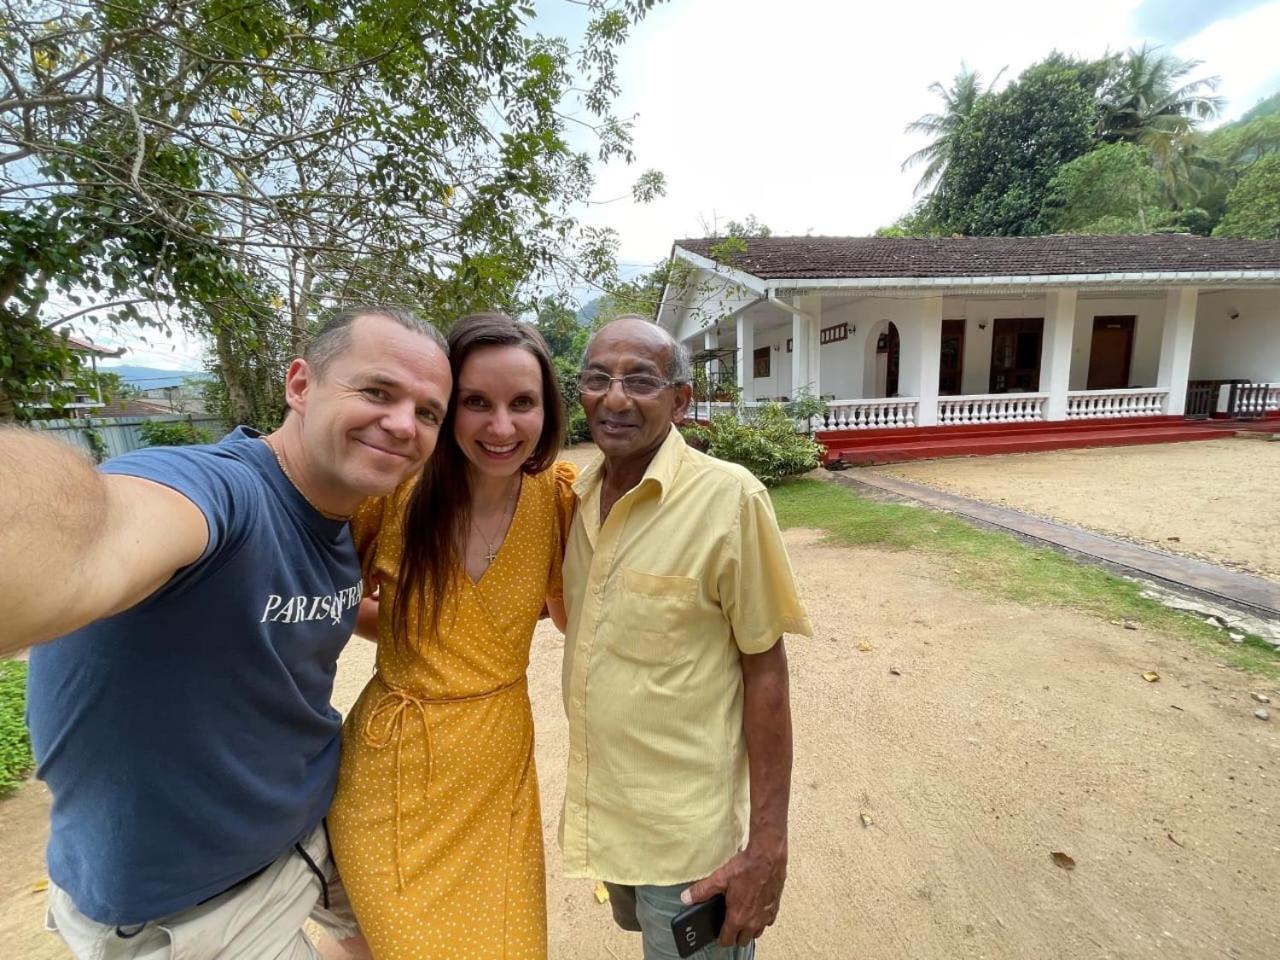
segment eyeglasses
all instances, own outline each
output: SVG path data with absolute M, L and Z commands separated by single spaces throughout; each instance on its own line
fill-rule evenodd
M 580 374 L 577 381 L 579 392 L 584 395 L 597 396 L 606 394 L 610 389 L 613 382 L 619 382 L 625 394 L 633 399 L 647 399 L 655 397 L 665 388 L 675 384 L 671 381 L 644 374 L 633 374 L 622 377 L 610 377 L 605 373 L 597 371 L 586 371 Z

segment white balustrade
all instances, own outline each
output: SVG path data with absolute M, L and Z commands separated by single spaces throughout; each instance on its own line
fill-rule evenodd
M 938 424 L 944 426 L 1030 422 L 1044 420 L 1048 395 L 1041 393 L 1022 393 L 1018 394 L 998 394 L 964 395 L 940 397 L 938 401 Z
M 1168 391 L 1163 389 L 1131 388 L 1130 389 L 1070 391 L 1068 395 L 1067 419 L 1098 419 L 1155 416 L 1164 415 L 1167 405 Z
M 874 399 L 856 399 L 828 401 L 824 430 L 857 430 L 914 427 L 917 422 L 919 398 L 878 398 Z

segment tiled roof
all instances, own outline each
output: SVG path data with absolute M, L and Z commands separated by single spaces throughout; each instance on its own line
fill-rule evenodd
M 106 357 L 119 357 L 125 352 L 125 347 L 111 348 L 99 346 L 91 342 L 72 336 L 67 336 L 67 346 L 74 352 L 89 354 Z
M 1119 273 L 1280 270 L 1280 241 L 1239 240 L 1172 234 L 1138 236 L 1081 236 L 910 238 L 844 237 L 775 237 L 746 239 L 747 251 L 732 258 L 732 266 L 761 279 L 994 277 L 999 276 L 1050 276 Z M 676 240 L 677 246 L 708 258 L 717 239 Z

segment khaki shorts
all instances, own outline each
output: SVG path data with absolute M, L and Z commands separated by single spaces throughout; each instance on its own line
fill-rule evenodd
M 241 960 L 316 960 L 321 956 L 302 930 L 304 922 L 310 917 L 338 940 L 351 938 L 360 932 L 331 856 L 323 823 L 298 845 L 307 857 L 296 848 L 281 856 L 257 876 L 204 903 L 134 928 L 104 925 L 82 915 L 64 890 L 50 883 L 45 928 L 60 935 L 78 960 L 213 960 L 220 957 Z

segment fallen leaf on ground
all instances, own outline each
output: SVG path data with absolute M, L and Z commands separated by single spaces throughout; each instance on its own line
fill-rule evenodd
M 1172 842 L 1178 846 L 1185 848 L 1184 844 L 1176 839 L 1171 833 L 1167 833 L 1167 838 Z
M 1268 704 L 1271 702 L 1269 697 L 1263 694 L 1256 692 L 1252 692 L 1251 695 L 1252 699 L 1259 703 Z
M 890 666 L 889 671 L 890 675 L 900 676 L 901 672 L 900 668 L 896 666 Z
M 1154 671 L 1147 671 L 1142 674 L 1142 678 L 1146 681 L 1152 683 L 1156 682 L 1160 680 L 1160 675 Z
M 609 894 L 608 890 L 602 882 L 597 882 L 594 891 L 595 897 L 598 903 L 603 904 L 609 901 Z
M 43 892 L 47 890 L 49 886 L 49 882 L 48 878 L 45 878 L 32 885 L 32 892 Z
M 1064 852 L 1058 851 L 1050 852 L 1050 856 L 1055 865 L 1065 870 L 1069 871 L 1075 869 L 1075 862 L 1073 858 Z
M 859 815 L 864 828 L 872 826 L 874 822 L 872 817 L 869 813 L 863 812 Z
M 861 652 L 869 652 L 872 648 L 871 642 L 865 641 L 860 641 L 857 645 L 857 649 Z

